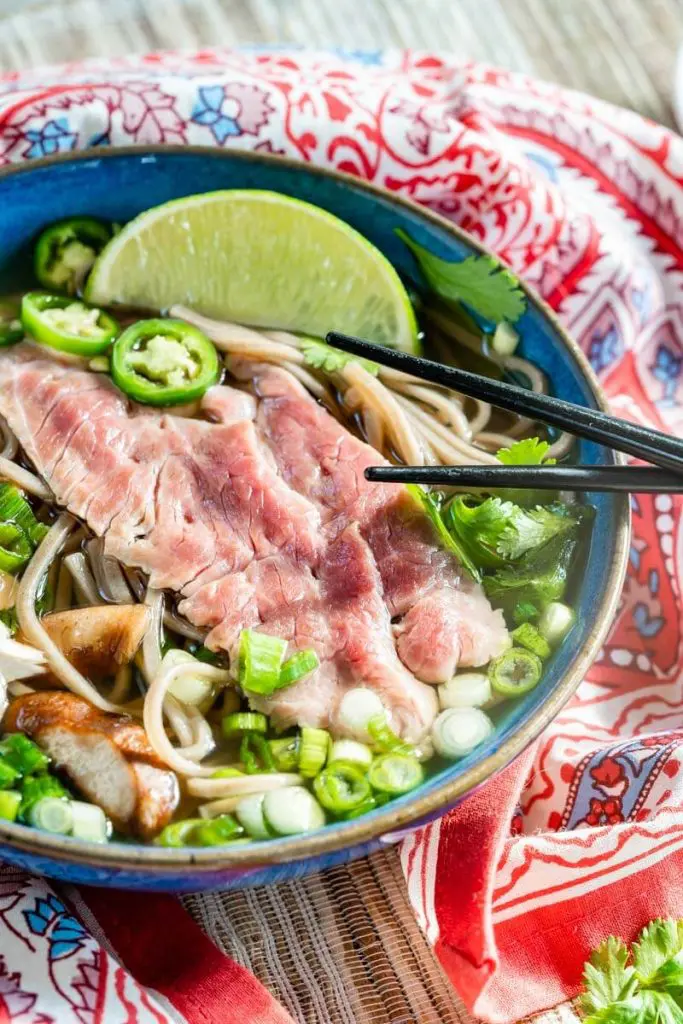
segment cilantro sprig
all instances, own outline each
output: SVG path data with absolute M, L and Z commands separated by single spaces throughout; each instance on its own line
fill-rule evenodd
M 311 338 L 306 338 L 301 341 L 300 349 L 303 354 L 305 363 L 309 366 L 328 374 L 340 373 L 349 363 L 360 363 L 372 376 L 377 376 L 379 369 L 378 364 L 369 360 L 348 354 L 334 348 L 321 341 Z
M 611 936 L 594 951 L 585 966 L 583 975 L 584 989 L 579 1004 L 584 1016 L 584 1024 L 683 1024 L 683 921 L 657 919 L 645 927 L 630 949 L 621 939 Z
M 482 317 L 496 324 L 503 322 L 515 323 L 525 312 L 527 305 L 526 297 L 518 279 L 494 257 L 487 255 L 471 256 L 460 262 L 452 262 L 444 260 L 430 252 L 414 240 L 400 228 L 395 232 L 410 249 L 415 257 L 430 289 L 441 298 L 453 302 L 463 302 Z

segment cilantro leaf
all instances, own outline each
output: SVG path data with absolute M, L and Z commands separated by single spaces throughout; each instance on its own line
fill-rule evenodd
M 546 454 L 550 447 L 549 443 L 536 437 L 521 440 L 516 442 L 508 448 L 501 448 L 497 453 L 498 460 L 505 465 L 555 465 L 556 459 L 546 459 Z
M 437 257 L 411 238 L 401 229 L 397 229 L 396 233 L 413 253 L 430 288 L 443 299 L 464 302 L 482 317 L 497 324 L 503 321 L 516 322 L 526 310 L 527 300 L 516 276 L 496 259 L 488 255 L 471 256 L 460 262 L 450 262 Z
M 483 501 L 467 496 L 457 496 L 448 505 L 445 512 L 445 522 L 449 530 L 459 538 L 479 565 L 490 567 L 500 566 L 504 561 L 498 550 L 499 542 L 516 510 L 516 506 L 497 497 L 491 497 Z
M 458 496 L 449 503 L 445 511 L 444 520 L 449 530 L 458 536 L 478 565 L 497 569 L 506 561 L 515 561 L 533 549 L 538 549 L 556 536 L 574 531 L 583 518 L 583 510 L 578 506 L 563 505 L 543 506 L 527 509 L 498 497 L 491 497 L 481 501 L 470 496 Z
M 584 1019 L 583 1024 L 683 1024 L 683 1011 L 668 994 L 650 991 L 640 991 L 624 1001 L 612 1003 Z
M 379 368 L 378 364 L 366 359 L 353 356 L 336 349 L 317 339 L 304 338 L 300 346 L 306 364 L 327 374 L 340 373 L 348 363 L 356 362 L 363 366 L 366 370 L 374 376 L 378 376 Z
M 640 980 L 644 984 L 650 984 L 652 979 L 660 971 L 667 961 L 673 961 L 678 955 L 683 953 L 683 922 L 676 922 L 672 920 L 656 919 L 643 929 L 637 942 L 633 943 L 633 963 Z
M 683 922 L 657 919 L 644 928 L 630 951 L 620 939 L 611 936 L 594 952 L 585 966 L 583 979 L 585 990 L 580 999 L 580 1006 L 585 1015 L 584 1024 L 683 1024 Z
M 481 581 L 481 573 L 471 559 L 467 551 L 456 536 L 451 533 L 446 526 L 441 514 L 440 502 L 436 495 L 427 491 L 417 484 L 406 484 L 407 490 L 418 503 L 434 527 L 438 537 L 444 548 L 456 556 L 463 567 L 475 581 Z
M 608 1007 L 613 1003 L 628 999 L 638 986 L 634 968 L 627 965 L 629 954 L 627 946 L 618 938 L 611 936 L 591 954 L 584 968 L 583 981 L 586 990 L 580 1000 L 581 1009 L 587 1013 L 594 1013 Z
M 559 514 L 548 507 L 540 506 L 533 509 L 521 509 L 514 506 L 516 514 L 510 517 L 499 537 L 497 545 L 497 552 L 508 560 L 515 560 L 530 551 L 541 547 L 558 534 L 566 533 L 575 529 L 579 520 L 569 515 Z
M 549 602 L 562 600 L 577 546 L 576 540 L 570 535 L 558 534 L 540 548 L 530 550 L 518 560 L 502 567 L 492 574 L 484 577 L 483 582 L 485 592 L 495 607 L 500 607 L 511 618 L 515 608 L 520 603 L 529 603 L 542 610 Z

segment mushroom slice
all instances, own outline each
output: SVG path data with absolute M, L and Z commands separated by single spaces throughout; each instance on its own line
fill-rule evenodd
M 114 675 L 118 667 L 131 661 L 142 642 L 149 618 L 149 612 L 146 606 L 135 604 L 117 606 L 107 605 L 66 610 L 45 615 L 41 620 L 41 624 L 53 641 L 73 666 L 86 677 L 97 678 Z

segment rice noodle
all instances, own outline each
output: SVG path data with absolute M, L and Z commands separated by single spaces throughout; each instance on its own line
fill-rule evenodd
M 244 798 L 243 794 L 234 796 L 228 797 L 210 802 L 202 805 L 198 809 L 198 813 L 202 818 L 211 819 L 235 811 L 238 806 Z
M 59 568 L 55 593 L 54 610 L 59 611 L 66 610 L 72 606 L 73 592 L 72 575 L 62 558 Z
M 161 628 L 164 605 L 164 594 L 160 591 L 148 588 L 145 596 L 144 603 L 150 610 L 149 620 L 143 641 L 141 651 L 142 659 L 141 663 L 142 673 L 149 687 L 160 671 L 162 659 L 161 644 Z
M 223 778 L 195 778 L 189 779 L 186 785 L 189 794 L 201 798 L 214 799 L 238 795 L 243 796 L 302 784 L 304 780 L 298 773 L 266 773 L 260 774 L 227 777 Z
M 188 670 L 185 664 L 178 664 L 165 669 L 161 669 L 151 682 L 145 699 L 143 711 L 143 721 L 149 742 L 159 757 L 171 768 L 183 775 L 209 777 L 215 772 L 216 767 L 200 765 L 184 755 L 182 750 L 174 747 L 168 737 L 163 724 L 164 708 L 169 688 L 175 680 Z M 228 672 L 199 661 L 193 668 L 195 674 L 216 682 L 226 684 L 231 680 Z
M 113 558 L 104 555 L 104 542 L 102 538 L 96 538 L 89 541 L 86 546 L 90 565 L 99 593 L 106 599 L 115 604 L 126 604 L 131 602 L 131 592 L 120 564 Z
M 2 450 L 0 448 L 0 456 L 9 460 L 13 460 L 16 456 L 19 447 L 17 439 L 4 418 L 0 416 L 0 436 L 3 442 Z
M 0 455 L 0 478 L 15 484 L 22 489 L 44 501 L 53 501 L 54 499 L 51 491 L 38 477 L 4 456 Z
M 16 611 L 21 631 L 26 640 L 44 654 L 49 669 L 67 688 L 103 711 L 120 712 L 122 708 L 105 699 L 98 691 L 67 659 L 43 628 L 36 613 L 35 606 L 41 583 L 54 559 L 58 556 L 74 526 L 74 521 L 70 514 L 62 513 L 48 532 L 30 561 L 21 580 L 17 594 Z
M 342 376 L 345 381 L 357 389 L 366 404 L 384 419 L 386 431 L 394 440 L 397 451 L 406 463 L 421 466 L 424 462 L 424 453 L 417 437 L 396 398 L 371 374 L 359 362 L 351 361 L 343 367 Z
M 91 572 L 85 555 L 79 551 L 68 555 L 63 558 L 63 563 L 71 574 L 75 590 L 82 605 L 89 606 L 97 606 L 102 604 L 103 600 L 98 590 L 93 576 Z

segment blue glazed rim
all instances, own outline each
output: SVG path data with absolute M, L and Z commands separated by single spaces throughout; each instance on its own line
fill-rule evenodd
M 425 783 L 419 790 L 354 821 L 331 824 L 315 833 L 240 846 L 205 849 L 173 849 L 124 843 L 101 845 L 52 835 L 12 823 L 0 822 L 0 841 L 19 851 L 76 865 L 83 864 L 105 870 L 136 869 L 151 874 L 175 874 L 184 868 L 197 880 L 216 872 L 245 872 L 256 867 L 300 861 L 394 837 L 451 808 L 466 795 L 509 764 L 543 731 L 573 694 L 598 653 L 616 611 L 627 566 L 630 528 L 630 508 L 627 495 L 612 498 L 611 558 L 604 589 L 591 608 L 591 625 L 586 629 L 584 642 L 573 652 L 563 674 L 538 707 L 513 713 L 501 733 L 491 739 L 488 754 L 479 761 L 474 754 Z M 137 159 L 193 155 L 206 159 L 286 169 L 320 180 L 326 179 L 385 205 L 393 206 L 442 236 L 447 236 L 471 251 L 498 257 L 455 225 L 414 202 L 342 172 L 315 167 L 284 157 L 195 146 L 131 146 L 109 149 L 87 149 L 0 168 L 0 180 L 64 164 L 132 157 Z M 555 339 L 572 358 L 581 376 L 587 403 L 607 410 L 606 398 L 587 360 L 554 313 L 524 282 L 520 282 L 534 315 L 549 326 Z M 621 460 L 615 453 L 608 453 L 613 464 Z

